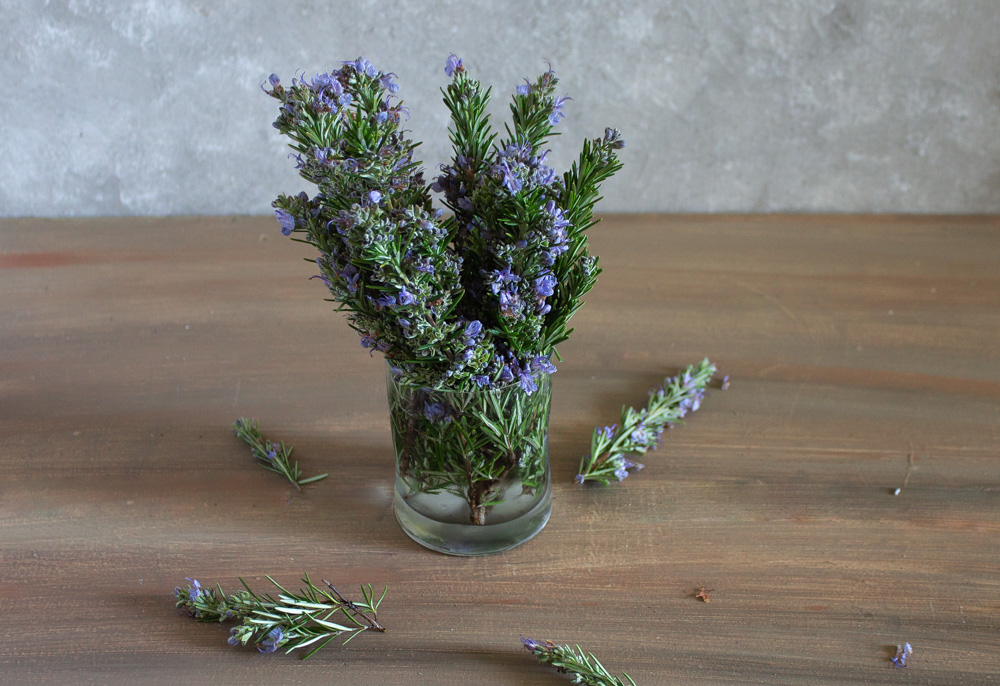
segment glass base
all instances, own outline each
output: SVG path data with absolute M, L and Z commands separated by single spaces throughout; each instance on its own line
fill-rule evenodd
M 550 481 L 546 479 L 546 487 L 538 501 L 530 510 L 512 519 L 494 524 L 479 525 L 440 521 L 429 518 L 412 507 L 401 495 L 399 488 L 394 489 L 394 511 L 400 526 L 408 536 L 421 545 L 438 552 L 459 556 L 477 556 L 498 553 L 512 548 L 534 537 L 546 524 L 550 516 L 552 490 Z

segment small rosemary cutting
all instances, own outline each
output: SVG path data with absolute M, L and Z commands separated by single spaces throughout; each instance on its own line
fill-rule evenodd
M 624 680 L 611 674 L 592 653 L 584 653 L 580 647 L 559 646 L 549 641 L 538 642 L 531 639 L 522 638 L 522 643 L 539 661 L 554 666 L 559 673 L 572 675 L 571 683 L 587 686 L 637 686 L 628 674 L 623 674 Z
M 680 421 L 687 413 L 696 411 L 700 406 L 707 385 L 716 371 L 716 366 L 706 358 L 698 365 L 686 368 L 680 375 L 666 378 L 663 386 L 652 391 L 646 408 L 639 410 L 623 405 L 620 422 L 610 426 L 596 428 L 593 433 L 590 453 L 582 458 L 579 473 L 575 478 L 575 482 L 596 481 L 606 485 L 627 478 L 630 469 L 641 470 L 643 465 L 625 457 L 626 454 L 643 454 L 648 450 L 656 448 L 664 429 L 669 428 Z M 728 387 L 727 376 L 722 387 Z
M 261 434 L 256 419 L 239 418 L 233 425 L 235 435 L 250 446 L 254 457 L 263 468 L 284 475 L 300 492 L 302 485 L 318 481 L 327 477 L 327 473 L 305 478 L 303 478 L 297 462 L 291 462 L 291 456 L 294 448 L 285 446 L 284 442 L 274 443 L 265 439 Z
M 293 594 L 268 576 L 268 580 L 280 591 L 277 597 L 252 591 L 243 579 L 239 579 L 245 590 L 227 596 L 219 585 L 214 588 L 203 587 L 196 579 L 190 579 L 187 589 L 175 588 L 176 604 L 184 613 L 200 622 L 221 622 L 234 619 L 240 623 L 230 631 L 229 645 L 255 644 L 259 651 L 269 653 L 285 647 L 286 653 L 309 646 L 314 646 L 302 659 L 307 659 L 335 638 L 348 633 L 345 644 L 364 631 L 386 632 L 377 619 L 377 610 L 387 591 L 387 586 L 376 600 L 371 584 L 360 586 L 364 601 L 354 602 L 345 598 L 329 581 L 323 581 L 327 588 L 316 587 L 307 573 L 302 580 L 306 588 Z

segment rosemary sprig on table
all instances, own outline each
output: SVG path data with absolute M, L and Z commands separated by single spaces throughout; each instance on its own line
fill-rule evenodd
M 575 482 L 596 481 L 606 485 L 627 478 L 630 469 L 641 470 L 643 465 L 625 457 L 626 454 L 644 454 L 647 450 L 656 448 L 665 427 L 669 428 L 680 421 L 687 413 L 696 411 L 700 406 L 707 385 L 716 371 L 715 365 L 705 358 L 698 366 L 690 366 L 677 376 L 667 378 L 663 386 L 651 392 L 647 407 L 639 410 L 623 405 L 620 422 L 610 426 L 596 428 L 593 433 L 590 453 L 582 457 L 579 474 L 575 478 Z
M 283 442 L 277 444 L 263 438 L 260 432 L 257 421 L 253 419 L 240 418 L 233 423 L 234 434 L 250 446 L 254 457 L 263 468 L 284 475 L 300 492 L 302 485 L 314 482 L 327 477 L 327 473 L 302 479 L 302 474 L 296 462 L 291 462 L 291 456 L 294 448 L 285 446 Z
M 522 643 L 539 661 L 554 666 L 559 673 L 572 674 L 571 683 L 589 686 L 637 686 L 628 674 L 623 673 L 624 680 L 611 674 L 592 653 L 584 653 L 580 647 L 559 646 L 549 641 L 538 642 L 531 639 L 522 638 Z
M 364 631 L 386 632 L 377 619 L 377 610 L 387 591 L 387 586 L 376 600 L 371 584 L 360 586 L 364 601 L 352 601 L 343 596 L 331 583 L 324 580 L 327 589 L 316 587 L 307 573 L 302 580 L 306 588 L 293 594 L 269 576 L 265 577 L 280 591 L 277 597 L 252 591 L 243 579 L 239 579 L 245 590 L 227 596 L 219 585 L 214 588 L 205 588 L 195 579 L 190 579 L 187 589 L 175 588 L 176 605 L 189 616 L 201 622 L 221 622 L 234 619 L 240 623 L 230 631 L 229 645 L 247 645 L 253 642 L 261 652 L 274 652 L 279 648 L 287 648 L 286 652 L 315 645 L 302 659 L 306 659 L 337 637 L 348 633 L 345 644 Z

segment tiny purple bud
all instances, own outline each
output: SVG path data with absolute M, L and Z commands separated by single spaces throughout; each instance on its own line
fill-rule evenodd
M 283 637 L 283 631 L 278 627 L 274 627 L 267 635 L 258 647 L 258 651 L 266 653 L 272 653 L 276 651 Z
M 398 299 L 400 305 L 412 305 L 416 304 L 417 300 L 412 294 L 407 291 L 405 287 L 402 287 L 399 292 Z

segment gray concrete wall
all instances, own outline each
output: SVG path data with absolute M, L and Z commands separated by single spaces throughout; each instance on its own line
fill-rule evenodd
M 439 0 L 285 1 L 243 0 L 46 1 L 0 0 L 0 63 L 3 75 L 0 115 L 0 216 L 41 216 L 266 213 L 276 193 L 303 189 L 271 124 L 276 106 L 258 87 L 272 70 L 289 80 L 295 70 L 325 71 L 363 54 L 380 68 L 396 72 L 427 167 L 447 158 L 446 112 L 440 102 L 444 59 L 453 50 L 475 74 L 504 93 L 551 62 L 572 99 L 551 159 L 561 166 L 571 161 L 584 137 L 600 135 L 607 124 L 621 127 L 628 142 L 623 173 L 606 186 L 602 211 L 711 211 L 1000 212 L 1000 1 L 880 1 L 598 0 L 514 0 L 507 2 Z M 498 118 L 506 112 L 505 95 L 494 104 Z

